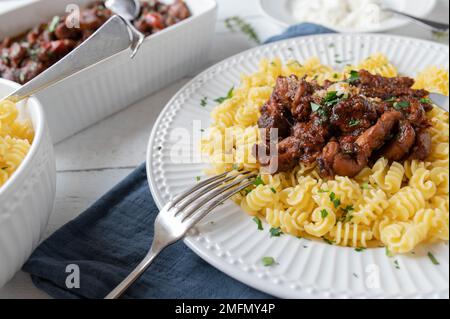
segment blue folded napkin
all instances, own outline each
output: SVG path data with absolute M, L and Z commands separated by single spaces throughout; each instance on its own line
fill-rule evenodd
M 30 273 L 34 284 L 51 296 L 57 298 L 103 298 L 132 271 L 147 253 L 153 238 L 153 225 L 158 212 L 148 187 L 145 165 L 141 165 L 123 181 L 77 218 L 64 226 L 41 244 L 23 267 L 24 271 Z M 155 261 L 151 268 L 125 293 L 124 298 L 161 298 L 188 299 L 205 298 L 222 299 L 229 298 L 264 299 L 272 297 L 247 286 L 229 277 L 208 264 L 196 255 L 181 242 L 165 250 Z M 299 36 L 323 33 L 330 33 L 334 31 L 312 24 L 302 24 L 289 28 L 284 34 L 268 39 L 267 43 Z M 79 269 L 79 286 L 76 276 Z

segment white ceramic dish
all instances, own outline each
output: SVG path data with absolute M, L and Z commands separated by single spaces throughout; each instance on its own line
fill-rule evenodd
M 129 57 L 130 52 L 125 51 L 75 75 L 37 95 L 45 109 L 50 129 L 54 142 L 58 142 L 149 95 L 167 85 L 195 71 L 207 62 L 208 53 L 215 26 L 217 6 L 215 0 L 185 0 L 192 12 L 192 17 L 147 38 L 141 48 L 139 54 L 131 61 Z M 83 7 L 92 0 L 40 0 L 0 15 L 0 38 L 10 35 L 15 35 L 37 24 L 50 19 L 54 15 L 64 13 L 67 5 L 72 3 Z
M 303 22 L 295 19 L 291 9 L 293 0 L 260 0 L 260 5 L 264 13 L 276 23 L 285 27 Z M 436 4 L 436 0 L 429 0 L 425 1 L 421 0 L 383 0 L 383 3 L 388 7 L 419 17 L 427 17 L 432 11 Z M 411 22 L 406 19 L 393 16 L 383 22 L 380 26 L 364 29 L 359 28 L 359 29 L 346 28 L 332 25 L 324 25 L 340 33 L 375 32 L 382 32 L 401 27 Z
M 287 298 L 385 298 L 407 297 L 422 298 L 448 298 L 449 262 L 448 246 L 441 244 L 416 250 L 416 254 L 387 258 L 384 249 L 372 249 L 359 253 L 352 249 L 327 245 L 321 241 L 307 241 L 288 236 L 270 239 L 267 231 L 258 231 L 253 221 L 233 203 L 225 203 L 198 226 L 199 233 L 185 239 L 186 244 L 205 260 L 229 275 L 251 286 L 275 296 Z M 180 138 L 180 128 L 192 132 L 193 120 L 200 120 L 204 129 L 210 125 L 210 112 L 215 103 L 210 102 L 207 108 L 200 107 L 200 100 L 206 96 L 211 100 L 225 94 L 231 86 L 240 84 L 240 73 L 248 73 L 256 70 L 260 59 L 279 57 L 285 60 L 294 58 L 300 61 L 313 56 L 319 56 L 324 64 L 335 65 L 335 53 L 340 53 L 343 59 L 356 63 L 372 53 L 381 52 L 387 55 L 399 69 L 400 73 L 413 76 L 431 63 L 449 68 L 449 46 L 414 39 L 383 35 L 344 35 L 340 34 L 298 38 L 256 48 L 226 60 L 209 69 L 187 84 L 168 104 L 155 124 L 148 146 L 147 163 L 148 178 L 152 193 L 160 208 L 175 195 L 196 183 L 196 176 L 201 176 L 206 164 L 190 164 L 194 150 L 179 156 L 180 163 L 169 162 L 173 144 L 190 149 Z M 275 267 L 265 268 L 260 264 L 263 256 L 273 256 L 279 264 Z M 426 255 L 431 250 L 442 265 L 434 266 Z M 372 286 L 374 278 L 379 278 L 379 288 Z M 402 269 L 395 269 L 395 259 Z M 193 133 L 198 135 L 201 128 L 197 127 Z M 198 136 L 190 139 L 197 142 Z
M 22 266 L 39 242 L 45 230 L 54 205 L 56 178 L 56 169 L 52 143 L 42 106 L 37 99 L 33 98 L 20 105 L 21 116 L 31 119 L 35 132 L 35 138 L 28 155 L 18 169 L 0 190 L 0 287 L 4 285 Z M 0 95 L 2 96 L 10 93 L 20 86 L 17 84 L 0 78 Z

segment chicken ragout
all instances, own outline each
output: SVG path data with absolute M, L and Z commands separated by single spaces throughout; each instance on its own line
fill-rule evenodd
M 332 178 L 336 175 L 354 177 L 378 158 L 383 157 L 393 161 L 401 161 L 410 158 L 424 160 L 431 154 L 431 137 L 429 131 L 430 124 L 425 113 L 434 108 L 427 91 L 413 89 L 414 80 L 407 77 L 398 77 L 390 78 L 374 75 L 365 70 L 353 71 L 347 80 L 339 82 L 326 81 L 322 86 L 313 80 L 300 79 L 293 75 L 289 77 L 279 77 L 273 92 L 268 102 L 262 106 L 258 126 L 266 131 L 265 142 L 255 146 L 254 153 L 261 165 L 268 168 L 271 173 L 289 171 L 301 163 L 309 165 L 316 162 L 323 178 Z M 276 155 L 270 155 L 270 133 L 271 129 L 278 129 L 278 141 L 273 146 L 277 148 Z

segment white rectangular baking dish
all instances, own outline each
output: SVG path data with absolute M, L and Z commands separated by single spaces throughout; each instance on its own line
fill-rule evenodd
M 37 95 L 45 110 L 52 137 L 55 143 L 68 137 L 153 93 L 172 82 L 177 80 L 198 69 L 207 62 L 208 54 L 214 31 L 217 12 L 217 4 L 215 0 L 185 0 L 192 13 L 192 17 L 147 38 L 134 59 L 130 60 L 130 51 L 124 51 L 73 76 Z M 0 38 L 16 35 L 44 21 L 48 21 L 54 15 L 64 13 L 67 5 L 74 4 L 84 7 L 91 0 L 40 0 L 0 15 Z

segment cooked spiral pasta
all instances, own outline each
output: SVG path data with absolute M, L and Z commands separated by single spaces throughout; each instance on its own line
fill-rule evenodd
M 289 76 L 293 74 L 299 78 L 314 79 L 319 83 L 329 80 L 345 80 L 351 70 L 365 69 L 372 73 L 388 77 L 399 76 L 396 68 L 383 54 L 375 54 L 355 66 L 348 66 L 341 72 L 324 65 L 316 58 L 305 61 L 289 61 L 284 63 L 279 59 L 261 61 L 257 72 L 242 76 L 241 85 L 233 90 L 233 95 L 212 110 L 213 123 L 208 133 L 202 140 L 202 150 L 213 167 L 207 173 L 216 174 L 238 168 L 260 173 L 257 183 L 233 198 L 250 215 L 264 217 L 272 227 L 281 229 L 284 233 L 299 236 L 321 237 L 337 245 L 355 247 L 373 247 L 386 246 L 394 253 L 407 253 L 422 243 L 449 240 L 449 114 L 435 106 L 427 115 L 432 143 L 431 155 L 424 161 L 409 159 L 399 162 L 391 162 L 381 157 L 372 165 L 365 167 L 355 178 L 337 176 L 332 180 L 322 180 L 316 163 L 309 165 L 300 163 L 292 170 L 271 175 L 265 174 L 254 156 L 253 149 L 263 136 L 257 127 L 261 106 L 270 98 L 278 76 Z M 448 71 L 437 68 L 430 68 L 419 74 L 415 87 L 448 94 Z M 0 170 L 0 186 L 4 174 Z M 10 130 L 12 124 L 2 124 Z M 11 111 L 4 118 L 11 118 Z
M 2 187 L 17 169 L 25 158 L 29 151 L 34 135 L 30 121 L 18 121 L 19 112 L 14 103 L 7 101 L 2 101 L 0 104 L 0 187 Z
M 330 236 L 334 241 L 338 245 L 356 247 L 367 247 L 369 242 L 373 239 L 373 234 L 371 230 L 364 226 L 352 223 L 346 223 L 338 222 L 334 228 L 330 231 Z
M 383 190 L 391 194 L 395 193 L 399 191 L 401 187 L 405 171 L 404 166 L 394 161 L 390 167 L 388 161 L 384 158 L 380 158 L 375 164 L 372 169 L 373 173 L 370 177 L 371 182 Z

